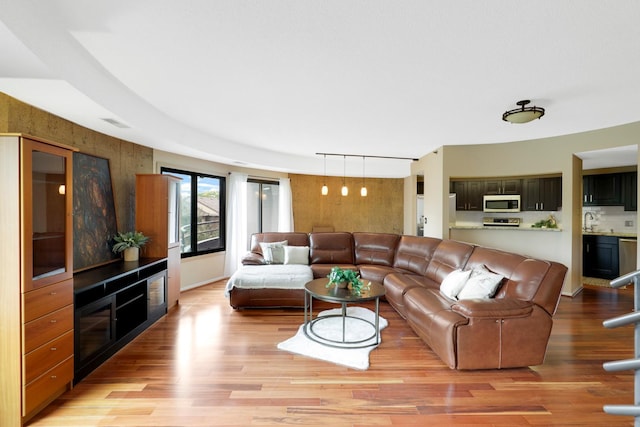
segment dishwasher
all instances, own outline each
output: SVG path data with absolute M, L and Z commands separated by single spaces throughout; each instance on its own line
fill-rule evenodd
M 619 275 L 621 276 L 636 270 L 637 250 L 637 240 L 630 238 L 619 238 Z

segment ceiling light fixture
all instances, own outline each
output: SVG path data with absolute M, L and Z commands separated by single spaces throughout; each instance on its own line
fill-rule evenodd
M 321 194 L 325 197 L 328 193 L 328 187 L 326 184 L 326 154 L 324 154 L 324 174 L 323 185 L 321 190 Z
M 345 182 L 346 176 L 346 156 L 347 155 L 343 156 L 344 160 L 343 173 L 343 185 L 341 191 L 342 196 L 347 196 L 348 194 L 348 187 L 347 187 Z
M 502 117 L 503 120 L 512 123 L 526 123 L 544 116 L 545 112 L 544 108 L 534 106 L 530 107 L 525 106 L 531 102 L 530 100 L 521 100 L 516 103 L 520 108 L 513 109 L 505 112 Z
M 367 195 L 367 189 L 365 185 L 365 156 L 362 156 L 363 167 L 362 184 L 361 190 L 360 193 L 362 197 L 366 197 Z

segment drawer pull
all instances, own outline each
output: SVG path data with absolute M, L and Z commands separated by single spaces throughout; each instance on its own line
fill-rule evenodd
M 51 379 L 57 379 L 57 375 L 53 375 L 52 374 Z
M 57 351 L 57 348 L 55 347 L 53 347 L 49 350 L 53 351 Z
M 54 296 L 58 293 L 54 291 L 53 291 L 49 293 L 51 294 L 50 295 Z
M 57 320 L 56 319 L 52 319 L 51 318 L 50 323 L 55 324 L 53 323 L 57 323 Z

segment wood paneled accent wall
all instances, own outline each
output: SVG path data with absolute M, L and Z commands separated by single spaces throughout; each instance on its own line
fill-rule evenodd
M 342 185 L 342 177 L 328 177 L 309 175 L 290 174 L 291 182 L 295 231 L 304 232 L 311 232 L 314 227 L 332 227 L 336 231 L 358 231 L 383 232 L 403 234 L 403 217 L 404 179 L 374 178 L 368 178 L 364 180 L 368 191 L 368 197 L 361 197 L 362 178 L 346 178 L 346 184 L 349 189 L 349 196 L 342 196 L 340 192 Z M 325 180 L 330 193 L 326 196 L 321 196 L 321 188 Z
M 47 139 L 78 148 L 80 152 L 109 159 L 110 169 L 114 194 L 118 228 L 123 231 L 132 229 L 135 225 L 135 173 L 153 173 L 153 149 L 93 131 L 27 104 L 0 92 L 0 133 L 24 133 Z

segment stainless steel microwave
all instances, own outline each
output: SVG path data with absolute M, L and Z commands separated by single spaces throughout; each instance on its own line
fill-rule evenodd
M 483 212 L 520 212 L 521 202 L 520 195 L 483 195 Z

